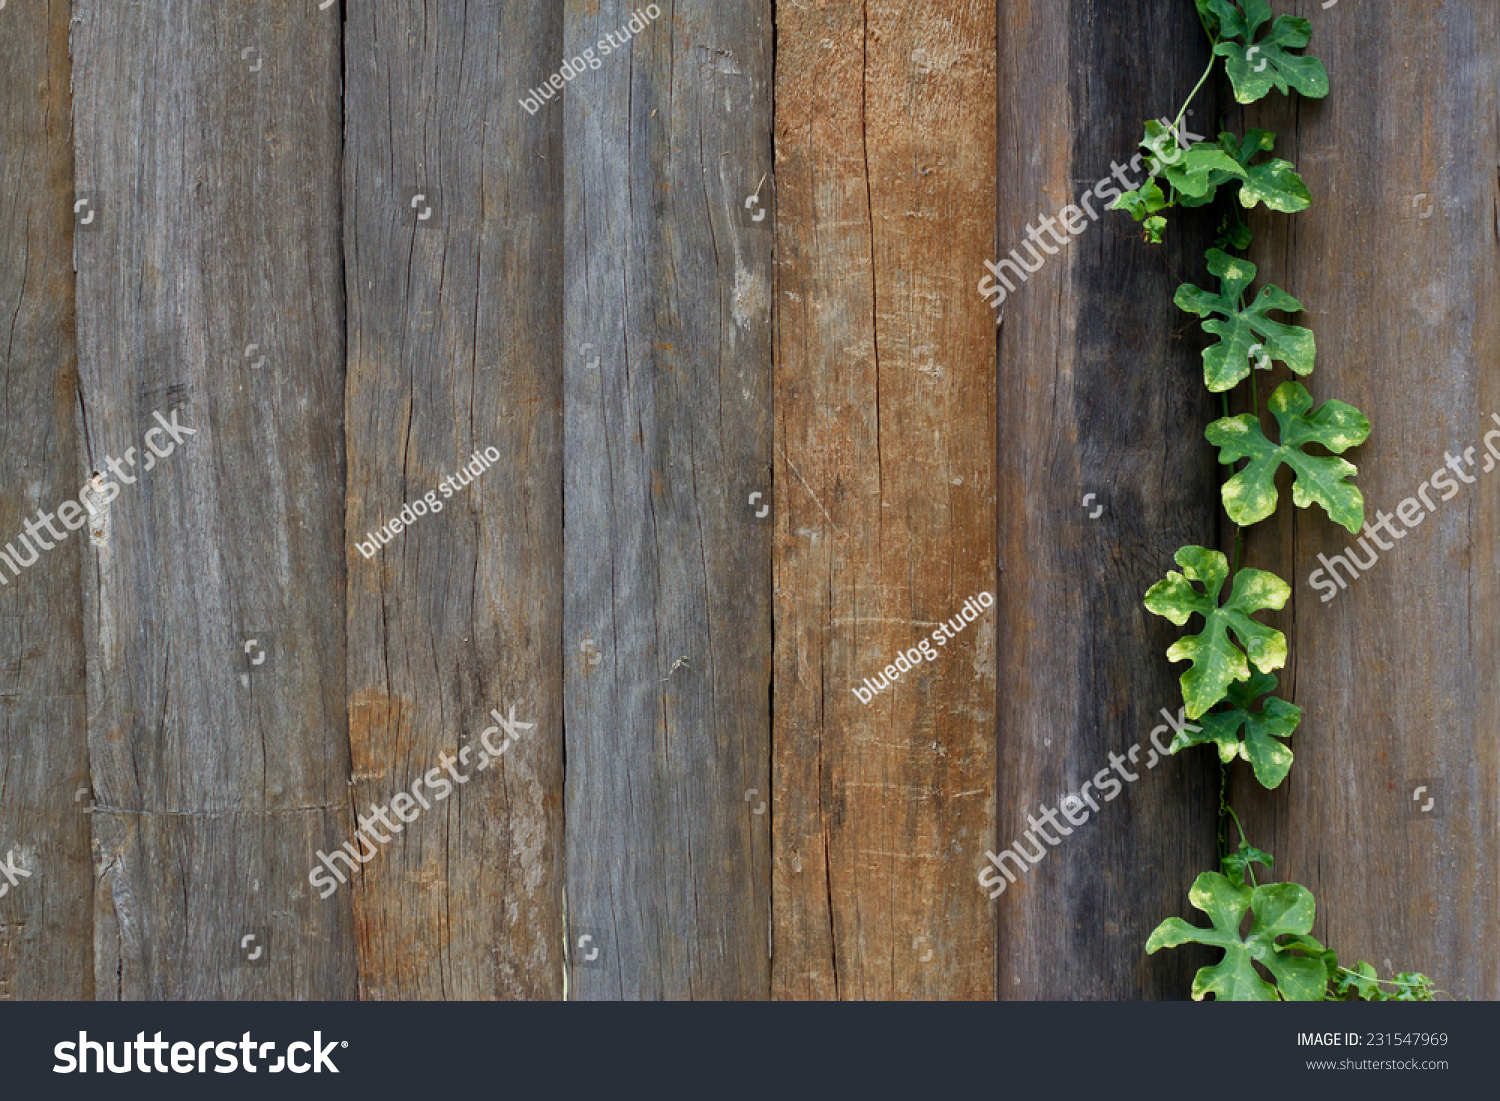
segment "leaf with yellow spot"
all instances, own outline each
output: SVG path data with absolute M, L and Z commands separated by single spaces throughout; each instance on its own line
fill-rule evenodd
M 1166 651 L 1170 661 L 1192 661 L 1192 667 L 1180 677 L 1187 717 L 1196 720 L 1226 696 L 1231 683 L 1251 677 L 1250 664 L 1264 673 L 1284 666 L 1288 654 L 1284 634 L 1251 618 L 1256 611 L 1282 609 L 1290 595 L 1290 586 L 1270 572 L 1247 568 L 1236 572 L 1229 599 L 1221 606 L 1218 597 L 1229 574 L 1227 558 L 1221 553 L 1197 546 L 1185 546 L 1174 556 L 1183 573 L 1172 571 L 1145 594 L 1145 608 L 1183 627 L 1194 613 L 1202 616 L 1206 624 L 1200 634 L 1183 636 Z M 1202 592 L 1192 582 L 1202 582 Z
M 1220 39 L 1214 47 L 1214 53 L 1224 57 L 1236 101 L 1241 104 L 1254 103 L 1275 88 L 1285 94 L 1292 88 L 1308 98 L 1322 98 L 1328 94 L 1328 77 L 1323 63 L 1315 57 L 1289 52 L 1307 47 L 1312 33 L 1311 22 L 1303 17 L 1280 15 L 1272 22 L 1272 10 L 1267 0 L 1238 0 L 1238 8 L 1228 0 L 1210 0 L 1209 8 L 1219 25 Z M 1269 32 L 1257 41 L 1258 31 L 1268 22 L 1272 23 Z
M 1256 265 L 1215 248 L 1206 252 L 1208 271 L 1220 279 L 1220 290 L 1217 294 L 1187 283 L 1178 286 L 1173 302 L 1181 309 L 1205 318 L 1220 313 L 1226 320 L 1204 320 L 1203 329 L 1222 338 L 1203 350 L 1204 378 L 1210 392 L 1227 392 L 1250 374 L 1252 354 L 1261 368 L 1268 370 L 1273 361 L 1281 361 L 1297 374 L 1306 375 L 1313 370 L 1316 351 L 1314 335 L 1308 329 L 1275 321 L 1267 316 L 1269 311 L 1298 312 L 1302 303 L 1273 285 L 1264 286 L 1249 307 L 1242 309 L 1238 303 L 1257 275 Z
M 1333 520 L 1356 535 L 1365 523 L 1362 493 L 1348 479 L 1357 474 L 1355 465 L 1336 456 L 1368 439 L 1371 424 L 1356 408 L 1337 400 L 1329 400 L 1313 412 L 1311 394 L 1299 383 L 1287 382 L 1278 387 L 1267 404 L 1280 426 L 1280 445 L 1270 443 L 1255 415 L 1247 414 L 1221 419 L 1209 425 L 1205 434 L 1209 442 L 1218 447 L 1220 464 L 1232 464 L 1247 457 L 1250 462 L 1223 485 L 1222 496 L 1228 516 L 1239 526 L 1252 524 L 1273 515 L 1279 499 L 1275 481 L 1277 472 L 1283 463 L 1294 469 L 1293 502 L 1300 509 L 1317 502 Z M 1330 456 L 1308 455 L 1303 449 L 1315 442 L 1334 454 Z
M 1221 763 L 1227 764 L 1237 757 L 1250 763 L 1257 780 L 1266 788 L 1276 788 L 1287 775 L 1293 762 L 1293 751 L 1277 739 L 1290 738 L 1301 719 L 1301 709 L 1281 699 L 1267 696 L 1259 711 L 1253 709 L 1255 700 L 1276 688 L 1277 678 L 1272 674 L 1256 672 L 1246 681 L 1228 686 L 1228 708 L 1204 715 L 1196 728 L 1190 724 L 1178 731 L 1169 749 L 1172 754 L 1190 745 L 1211 744 L 1217 748 Z
M 1315 919 L 1315 899 L 1309 890 L 1293 882 L 1256 886 L 1236 885 L 1220 873 L 1208 872 L 1198 875 L 1188 897 L 1192 905 L 1210 916 L 1212 928 L 1196 927 L 1177 917 L 1168 918 L 1154 930 L 1147 942 L 1147 953 L 1192 942 L 1222 949 L 1225 953 L 1218 964 L 1200 969 L 1194 979 L 1192 997 L 1200 1001 L 1211 992 L 1218 1001 L 1322 1001 L 1328 973 L 1321 959 L 1291 953 L 1291 948 L 1310 950 L 1308 935 Z M 1242 938 L 1239 930 L 1247 910 L 1254 914 L 1249 934 Z M 1266 982 L 1255 969 L 1256 962 L 1267 968 L 1276 985 Z M 1291 943 L 1278 943 L 1285 936 Z

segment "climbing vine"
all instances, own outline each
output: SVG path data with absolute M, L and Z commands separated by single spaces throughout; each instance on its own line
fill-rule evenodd
M 1144 606 L 1180 627 L 1199 615 L 1204 629 L 1181 637 L 1166 652 L 1170 661 L 1191 663 L 1180 679 L 1189 727 L 1177 733 L 1169 752 L 1211 744 L 1220 758 L 1219 870 L 1197 876 L 1188 898 L 1212 923 L 1206 929 L 1173 916 L 1159 924 L 1146 943 L 1147 953 L 1192 942 L 1220 948 L 1222 959 L 1196 973 L 1191 996 L 1231 1000 L 1434 1000 L 1432 980 L 1413 972 L 1382 980 L 1365 960 L 1348 969 L 1310 934 L 1316 917 L 1313 893 L 1297 883 L 1256 883 L 1255 864 L 1270 869 L 1272 857 L 1251 845 L 1227 799 L 1229 768 L 1236 759 L 1246 761 L 1262 787 L 1276 788 L 1294 764 L 1288 742 L 1301 719 L 1301 708 L 1271 695 L 1288 654 L 1286 637 L 1253 617 L 1285 606 L 1291 587 L 1272 572 L 1240 566 L 1244 528 L 1272 516 L 1280 501 L 1275 479 L 1282 465 L 1292 468 L 1292 502 L 1299 509 L 1317 504 L 1332 520 L 1356 534 L 1364 524 L 1364 499 L 1352 480 L 1357 468 L 1342 455 L 1366 441 L 1372 426 L 1357 409 L 1336 399 L 1317 404 L 1301 382 L 1283 381 L 1266 401 L 1277 431 L 1274 443 L 1262 424 L 1256 373 L 1280 362 L 1301 378 L 1313 373 L 1317 345 L 1311 330 L 1272 319 L 1270 313 L 1297 314 L 1303 305 L 1287 292 L 1267 283 L 1246 303 L 1258 269 L 1244 257 L 1253 237 L 1239 212 L 1260 206 L 1291 214 L 1308 208 L 1312 197 L 1291 162 L 1273 156 L 1275 134 L 1257 128 L 1189 144 L 1178 137 L 1188 107 L 1221 62 L 1237 103 L 1250 105 L 1274 91 L 1322 99 L 1329 91 L 1323 62 L 1299 52 L 1310 43 L 1311 23 L 1302 17 L 1273 16 L 1268 0 L 1193 0 L 1212 48 L 1209 65 L 1169 126 L 1148 120 L 1141 146 L 1149 155 L 1149 179 L 1110 205 L 1133 215 L 1150 243 L 1160 243 L 1170 209 L 1203 207 L 1233 188 L 1236 197 L 1204 259 L 1217 291 L 1183 283 L 1173 297 L 1177 307 L 1200 318 L 1202 330 L 1218 339 L 1202 351 L 1205 386 L 1221 397 L 1223 416 L 1208 426 L 1205 437 L 1232 472 L 1221 488 L 1223 506 L 1236 527 L 1233 566 L 1220 551 L 1189 545 L 1176 551 L 1176 570 L 1148 589 Z M 1229 415 L 1229 395 L 1248 380 L 1251 413 Z M 1228 849 L 1228 824 L 1232 820 L 1241 840 L 1236 851 Z M 1307 452 L 1314 443 L 1328 454 Z

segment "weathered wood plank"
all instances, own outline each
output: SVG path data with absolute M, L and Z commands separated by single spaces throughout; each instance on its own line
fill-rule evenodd
M 744 199 L 758 193 L 760 211 L 771 204 L 771 24 L 765 1 L 688 0 L 641 9 L 644 26 L 616 50 L 631 11 L 622 3 L 567 4 L 565 56 L 598 61 L 539 111 L 566 113 L 565 420 L 568 914 L 573 995 L 580 998 L 757 998 L 768 994 L 769 816 L 756 810 L 769 789 L 770 530 L 749 494 L 770 495 L 770 218 L 756 219 Z
M 306 879 L 314 851 L 334 844 L 344 822 L 349 762 L 344 684 L 343 446 L 344 299 L 339 251 L 340 58 L 338 9 L 249 3 L 140 5 L 81 0 L 73 10 L 75 152 L 78 186 L 96 217 L 76 238 L 80 397 L 87 461 L 117 491 L 90 522 L 84 577 L 97 882 L 94 941 L 96 993 L 115 998 L 341 998 L 356 991 L 349 899 L 319 900 Z M 165 458 L 146 453 L 157 413 L 188 428 Z M 241 960 L 241 938 L 258 932 L 272 941 L 253 965 Z
M 893 4 L 778 5 L 777 176 L 776 551 L 774 993 L 783 998 L 992 998 L 994 923 L 974 876 L 994 833 L 995 616 L 985 611 L 941 649 L 928 635 L 982 592 L 995 593 L 994 320 L 973 288 L 994 240 L 995 4 L 947 1 L 920 6 Z M 925 638 L 936 656 L 864 704 L 853 690 Z
M 1325 101 L 1286 103 L 1276 96 L 1247 110 L 1248 122 L 1278 132 L 1277 154 L 1295 162 L 1314 198 L 1305 213 L 1256 219 L 1253 256 L 1264 274 L 1307 306 L 1299 321 L 1317 336 L 1317 371 L 1305 381 L 1317 402 L 1337 398 L 1357 406 L 1373 423 L 1371 439 L 1347 456 L 1357 465 L 1369 523 L 1397 514 L 1388 526 L 1356 540 L 1314 508 L 1294 513 L 1284 494 L 1278 518 L 1250 529 L 1246 561 L 1278 571 L 1294 588 L 1281 624 L 1288 632 L 1292 657 L 1281 683 L 1305 715 L 1291 743 L 1297 760 L 1283 789 L 1268 798 L 1247 781 L 1232 796 L 1257 844 L 1275 851 L 1277 877 L 1303 882 L 1318 898 L 1318 935 L 1348 962 L 1364 957 L 1380 971 L 1422 970 L 1457 997 L 1500 998 L 1500 962 L 1496 956 L 1500 855 L 1500 634 L 1494 612 L 1500 597 L 1500 474 L 1494 470 L 1500 394 L 1500 8 L 1480 0 L 1412 3 L 1380 2 L 1313 12 L 1312 52 L 1326 61 L 1332 89 Z M 1350 547 L 1361 568 L 1336 567 L 1345 587 L 1330 592 L 1320 557 L 1347 556 Z M 1469 484 L 1445 466 L 1451 455 Z
M 349 290 L 348 452 L 349 698 L 356 812 L 365 816 L 415 784 L 429 807 L 361 870 L 356 909 L 364 998 L 557 998 L 562 994 L 562 445 L 561 441 L 562 119 L 556 108 L 530 117 L 517 102 L 524 86 L 555 63 L 562 36 L 562 9 L 549 5 L 456 5 L 443 0 L 348 6 L 345 240 Z M 480 763 L 504 738 L 490 712 L 509 718 L 534 724 L 494 765 Z M 416 501 L 428 512 L 388 541 L 373 533 Z M 446 481 L 487 448 L 490 467 L 464 485 Z M 436 769 L 450 796 L 423 779 Z
M 1209 214 L 1177 215 L 1161 249 L 1145 245 L 1126 215 L 1103 211 L 1112 195 L 1078 198 L 1135 154 L 1145 118 L 1175 113 L 1207 63 L 1208 48 L 1190 4 L 1077 0 L 1067 7 L 1002 2 L 1000 26 L 1000 250 L 1041 268 L 1005 295 L 1000 353 L 1000 791 L 996 849 L 1018 843 L 1040 860 L 998 896 L 998 995 L 1041 999 L 1185 997 L 1201 959 L 1190 950 L 1145 956 L 1145 939 L 1162 917 L 1182 912 L 1193 876 L 1214 866 L 1218 774 L 1211 754 L 1178 756 L 1149 770 L 1151 732 L 1180 707 L 1179 672 L 1163 655 L 1178 631 L 1143 609 L 1142 594 L 1169 569 L 1178 546 L 1216 544 L 1217 486 L 1213 456 L 1201 434 L 1214 412 L 1194 347 L 1173 338 L 1184 326 L 1172 293 L 1213 237 Z M 1073 808 L 1083 824 L 1043 830 L 1061 843 L 1054 849 L 1028 828 L 1070 792 L 1097 802 Z M 1042 231 L 1039 214 L 1056 216 L 1071 203 L 1100 216 L 1060 245 Z M 1212 88 L 1206 88 L 1189 121 L 1215 118 Z M 1036 225 L 1043 244 L 1026 251 L 1027 225 Z
M 0 860 L 17 871 L 0 882 L 0 999 L 78 999 L 92 996 L 92 895 L 80 568 L 82 536 L 51 519 L 52 528 L 24 528 L 77 494 L 86 477 L 80 467 L 72 257 L 72 173 L 67 4 L 13 4 L 0 14 L 0 368 L 5 397 L 0 419 L 0 536 L 7 554 L 35 564 L 24 568 L 0 562 Z

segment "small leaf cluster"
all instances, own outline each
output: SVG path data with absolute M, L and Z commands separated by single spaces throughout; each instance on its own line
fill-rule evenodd
M 1160 212 L 1175 206 L 1196 207 L 1211 202 L 1222 185 L 1238 181 L 1240 206 L 1248 210 L 1263 203 L 1271 209 L 1290 214 L 1308 207 L 1312 197 L 1290 163 L 1274 156 L 1254 164 L 1253 159 L 1274 149 L 1274 137 L 1269 131 L 1250 129 L 1241 140 L 1222 132 L 1216 142 L 1196 142 L 1184 151 L 1166 154 L 1163 143 L 1176 140 L 1176 128 L 1149 121 L 1141 145 L 1153 154 L 1151 177 L 1138 190 L 1122 194 L 1110 208 L 1126 210 L 1142 225 L 1148 239 L 1159 244 L 1166 221 Z M 1212 48 L 1209 72 L 1221 57 L 1237 103 L 1252 104 L 1275 90 L 1287 95 L 1291 89 L 1308 98 L 1322 98 L 1328 94 L 1328 77 L 1321 60 L 1291 51 L 1307 47 L 1312 33 L 1308 19 L 1284 15 L 1273 18 L 1268 0 L 1194 0 Z M 1227 221 L 1220 244 L 1242 249 L 1248 246 L 1248 231 L 1237 217 Z
M 1123 192 L 1108 208 L 1125 210 L 1142 224 L 1147 240 L 1159 244 L 1167 220 L 1159 212 L 1175 207 L 1192 208 L 1207 205 L 1215 199 L 1220 186 L 1237 181 L 1239 205 L 1247 210 L 1263 204 L 1268 208 L 1285 213 L 1298 212 L 1311 204 L 1310 193 L 1289 162 L 1273 157 L 1252 165 L 1252 159 L 1274 148 L 1274 135 L 1269 131 L 1250 129 L 1242 140 L 1229 133 L 1221 133 L 1216 142 L 1194 142 L 1185 150 L 1167 151 L 1168 144 L 1175 140 L 1175 134 L 1156 120 L 1147 121 L 1140 146 L 1152 154 L 1153 174 L 1136 190 Z M 1225 243 L 1241 250 L 1249 245 L 1249 230 L 1236 214 L 1224 220 Z
M 1419 972 L 1400 972 L 1391 980 L 1379 980 L 1373 967 L 1361 959 L 1355 969 L 1337 968 L 1337 979 L 1330 970 L 1330 992 L 1326 1000 L 1403 1001 L 1436 1001 L 1437 988 L 1429 977 Z M 1386 990 L 1384 986 L 1392 986 L 1393 990 Z

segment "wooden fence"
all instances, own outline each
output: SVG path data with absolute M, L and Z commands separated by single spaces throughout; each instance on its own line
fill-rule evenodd
M 1182 217 L 1162 248 L 1145 245 L 1124 215 L 1106 214 L 993 310 L 975 290 L 985 264 L 1133 152 L 1143 120 L 1176 108 L 1209 56 L 1189 0 L 863 2 L 411 0 L 11 1 L 0 9 L 0 541 L 50 509 L 69 531 L 0 587 L 0 854 L 24 872 L 0 900 L 0 997 L 26 999 L 1183 998 L 1204 955 L 1142 952 L 1147 933 L 1213 863 L 1218 773 L 1207 752 L 1168 758 L 996 900 L 976 880 L 986 854 L 1148 732 L 1179 699 L 1167 628 L 1139 603 L 1181 543 L 1223 540 L 1197 350 L 1170 293 L 1197 273 L 1212 217 Z M 1303 582 L 1338 534 L 1284 517 L 1250 543 L 1257 562 L 1293 580 L 1285 686 L 1307 711 L 1283 789 L 1230 791 L 1251 835 L 1319 898 L 1319 932 L 1345 955 L 1427 972 L 1461 997 L 1500 997 L 1500 709 L 1496 492 L 1482 480 L 1330 605 Z M 1316 197 L 1306 214 L 1254 218 L 1257 263 L 1306 303 L 1324 381 L 1376 424 L 1359 462 L 1366 499 L 1389 510 L 1500 409 L 1500 11 L 1484 0 L 1299 3 L 1335 89 L 1325 102 L 1201 103 L 1190 126 L 1268 124 Z M 997 598 L 941 650 L 866 704 L 855 690 L 985 591 Z M 1408 812 L 1413 777 L 1441 788 L 1442 818 Z

